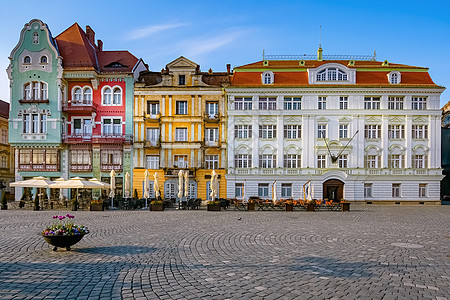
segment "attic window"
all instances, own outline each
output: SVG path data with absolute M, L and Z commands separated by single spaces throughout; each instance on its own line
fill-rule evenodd
M 274 75 L 272 71 L 264 71 L 262 74 L 262 83 L 265 84 L 273 84 L 274 82 Z
M 30 56 L 25 56 L 23 60 L 23 63 L 26 64 L 30 64 L 31 62 L 31 60 Z
M 317 73 L 317 77 L 316 80 L 319 81 L 348 81 L 348 77 L 346 73 L 343 71 L 337 68 L 327 68 Z
M 48 58 L 47 60 L 47 56 L 42 56 L 40 59 L 40 63 L 43 64 L 47 64 Z
M 400 72 L 396 71 L 393 71 L 388 74 L 388 79 L 390 84 L 397 84 L 401 83 L 401 76 Z
M 107 68 L 121 68 L 128 67 L 124 65 L 119 62 L 113 62 L 105 66 Z

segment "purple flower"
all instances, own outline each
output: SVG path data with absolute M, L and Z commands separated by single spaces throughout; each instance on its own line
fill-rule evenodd
M 55 215 L 51 218 L 55 219 L 59 217 L 58 216 Z
M 66 217 L 62 216 L 57 217 L 60 219 L 58 220 L 61 220 L 66 219 L 64 218 Z

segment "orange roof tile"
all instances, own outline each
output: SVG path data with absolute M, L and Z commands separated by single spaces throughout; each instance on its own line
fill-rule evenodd
M 100 71 L 105 73 L 112 72 L 131 72 L 133 68 L 136 64 L 138 62 L 138 58 L 137 58 L 128 51 L 101 51 L 97 53 L 98 57 L 98 62 L 100 67 Z

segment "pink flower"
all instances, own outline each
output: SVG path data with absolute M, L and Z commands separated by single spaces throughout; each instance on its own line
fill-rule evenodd
M 64 218 L 66 217 L 62 216 L 57 217 L 60 219 L 58 220 L 61 220 L 66 219 Z

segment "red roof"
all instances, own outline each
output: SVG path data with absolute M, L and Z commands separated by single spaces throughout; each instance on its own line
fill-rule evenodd
M 136 64 L 138 62 L 138 58 L 137 58 L 128 51 L 100 51 L 96 54 L 98 54 L 98 62 L 100 67 L 100 71 L 105 73 L 112 72 L 131 72 L 133 68 Z
M 8 119 L 9 117 L 9 109 L 10 105 L 9 103 L 2 100 L 0 100 L 0 116 L 5 118 Z

